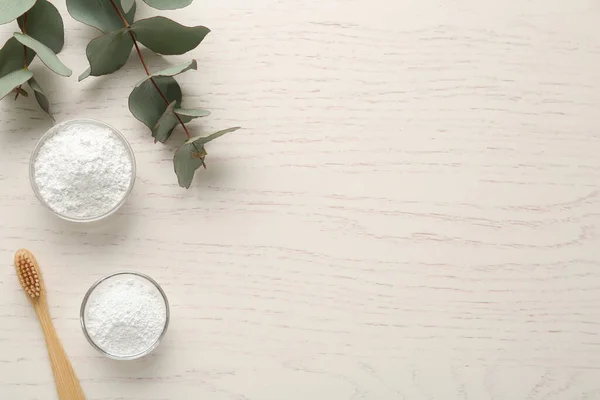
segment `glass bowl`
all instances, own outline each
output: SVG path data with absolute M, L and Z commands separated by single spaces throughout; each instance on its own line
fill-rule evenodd
M 72 222 L 83 223 L 100 221 L 110 216 L 119 210 L 127 200 L 131 193 L 134 186 L 136 174 L 136 162 L 133 150 L 125 137 L 116 129 L 108 124 L 98 120 L 81 118 L 65 121 L 55 125 L 46 132 L 40 139 L 33 150 L 29 163 L 29 177 L 32 188 L 35 195 L 41 203 L 55 215 L 62 219 Z M 41 194 L 35 178 L 35 163 L 39 152 L 48 139 L 52 137 L 66 127 L 77 123 L 87 123 L 100 125 L 109 128 L 125 147 L 131 161 L 131 179 L 128 187 L 122 199 L 112 208 L 108 211 L 102 214 L 87 218 L 81 218 L 63 214 L 53 209 L 47 202 Z
M 100 279 L 92 285 L 83 298 L 80 309 L 80 322 L 84 335 L 89 343 L 98 351 L 106 357 L 116 360 L 134 360 L 146 356 L 156 349 L 166 334 L 170 320 L 170 314 L 169 303 L 166 294 L 158 283 L 150 277 L 141 273 L 128 271 L 124 271 L 111 274 Z M 88 301 L 95 290 L 102 284 L 110 280 L 123 275 L 131 275 L 146 281 L 156 288 L 164 300 L 165 310 L 165 322 L 162 331 L 155 342 L 147 348 L 139 353 L 126 355 L 120 354 L 113 354 L 107 351 L 95 343 L 88 330 L 86 323 L 86 310 Z

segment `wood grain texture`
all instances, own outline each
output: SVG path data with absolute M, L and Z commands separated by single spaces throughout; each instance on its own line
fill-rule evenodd
M 144 71 L 134 55 L 124 69 L 109 77 L 77 81 L 53 76 L 37 61 L 32 66 L 49 95 L 58 121 L 81 116 L 101 119 L 121 129 L 131 142 L 138 160 L 138 179 L 132 197 L 117 216 L 101 226 L 84 228 L 57 221 L 36 202 L 28 182 L 28 158 L 38 137 L 52 124 L 28 98 L 0 103 L 0 258 L 6 266 L 0 270 L 0 399 L 51 399 L 54 394 L 52 375 L 37 320 L 9 265 L 17 247 L 31 247 L 43 266 L 54 323 L 89 400 L 308 400 L 430 400 L 588 400 L 600 398 L 600 125 L 597 115 L 600 102 L 600 4 L 595 0 L 397 0 L 222 0 L 194 2 L 189 9 L 165 13 L 186 25 L 205 24 L 213 30 L 204 43 L 187 57 L 148 57 L 152 71 L 195 57 L 200 71 L 181 75 L 185 106 L 206 106 L 214 115 L 189 126 L 196 135 L 238 125 L 245 129 L 208 145 L 208 170 L 201 172 L 188 192 L 177 186 L 171 163 L 173 151 L 184 135 L 179 130 L 168 145 L 153 144 L 147 129 L 127 112 L 126 97 Z M 163 286 L 171 302 L 172 322 L 164 342 L 155 353 L 142 361 L 121 363 L 102 358 L 87 343 L 80 330 L 77 312 L 86 289 L 98 278 L 125 268 L 149 274 Z M 62 2 L 56 2 L 65 20 L 68 41 L 61 57 L 77 74 L 86 68 L 84 47 L 95 31 L 70 19 Z M 3 24 L 0 37 L 7 38 L 16 27 Z M 140 4 L 140 17 L 154 13 Z

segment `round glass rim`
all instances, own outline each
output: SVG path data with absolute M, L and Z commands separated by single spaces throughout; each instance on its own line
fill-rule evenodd
M 78 118 L 61 122 L 48 129 L 37 142 L 31 154 L 29 162 L 29 176 L 32 189 L 36 197 L 42 204 L 45 207 L 58 217 L 69 222 L 84 223 L 96 222 L 104 219 L 116 213 L 125 203 L 129 197 L 133 189 L 136 178 L 136 161 L 133 149 L 124 135 L 118 130 L 108 123 L 98 120 L 90 118 Z M 101 215 L 88 218 L 80 218 L 74 217 L 60 213 L 50 207 L 39 191 L 35 178 L 35 161 L 40 150 L 47 140 L 58 132 L 61 127 L 76 122 L 88 122 L 103 125 L 109 128 L 124 145 L 130 158 L 132 166 L 132 173 L 130 182 L 127 190 L 120 202 L 107 212 Z
M 85 337 L 90 344 L 100 353 L 110 359 L 125 361 L 138 359 L 147 355 L 156 349 L 166 334 L 170 320 L 170 306 L 166 295 L 161 286 L 152 278 L 145 274 L 133 271 L 122 271 L 110 274 L 96 281 L 87 291 L 82 301 L 80 308 L 80 323 Z M 123 356 L 112 354 L 106 351 L 97 345 L 88 334 L 85 319 L 85 311 L 88 299 L 96 288 L 102 283 L 119 275 L 133 275 L 145 279 L 157 288 L 163 299 L 165 304 L 165 323 L 162 332 L 155 342 L 145 350 L 139 353 L 131 355 Z

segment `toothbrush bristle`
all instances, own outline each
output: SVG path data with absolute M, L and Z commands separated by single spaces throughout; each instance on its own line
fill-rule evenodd
M 40 297 L 42 288 L 41 278 L 38 272 L 36 260 L 30 252 L 26 250 L 19 250 L 15 256 L 15 265 L 19 280 L 22 286 L 29 296 L 33 299 Z

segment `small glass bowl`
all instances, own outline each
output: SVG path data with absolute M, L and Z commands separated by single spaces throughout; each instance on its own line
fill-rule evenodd
M 46 132 L 39 140 L 34 149 L 30 158 L 29 167 L 29 177 L 32 188 L 35 195 L 41 203 L 55 215 L 64 220 L 72 222 L 81 223 L 96 222 L 105 219 L 118 211 L 123 205 L 131 194 L 134 186 L 136 174 L 136 162 L 134 153 L 131 146 L 123 134 L 107 123 L 93 119 L 82 118 L 65 121 L 55 125 Z M 88 218 L 79 218 L 62 214 L 52 209 L 42 196 L 35 180 L 35 162 L 39 152 L 46 141 L 65 127 L 71 124 L 84 122 L 96 124 L 104 126 L 108 128 L 114 133 L 116 137 L 120 139 L 125 147 L 132 164 L 132 174 L 129 186 L 121 201 L 110 210 L 104 214 Z
M 170 320 L 170 309 L 167 297 L 160 285 L 153 279 L 145 274 L 129 271 L 124 271 L 111 274 L 102 278 L 93 284 L 84 296 L 80 309 L 80 321 L 83 332 L 87 340 L 95 349 L 108 358 L 122 361 L 138 359 L 147 355 L 156 349 L 166 334 Z M 108 280 L 121 275 L 132 275 L 145 280 L 152 284 L 160 293 L 165 303 L 165 323 L 162 331 L 157 340 L 145 350 L 139 353 L 132 355 L 124 355 L 112 354 L 99 347 L 93 340 L 87 331 L 85 314 L 86 316 L 86 308 L 88 300 L 93 292 L 99 285 Z

